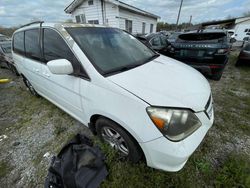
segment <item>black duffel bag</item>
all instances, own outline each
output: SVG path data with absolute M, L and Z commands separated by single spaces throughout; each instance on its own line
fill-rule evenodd
M 52 158 L 51 166 L 49 168 L 45 183 L 45 188 L 97 188 L 106 177 L 108 173 L 104 162 L 105 158 L 101 151 L 99 147 L 93 145 L 92 141 L 88 138 L 82 135 L 78 134 L 67 144 L 65 145 L 57 156 Z

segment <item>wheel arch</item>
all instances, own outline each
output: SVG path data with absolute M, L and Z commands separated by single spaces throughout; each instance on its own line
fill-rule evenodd
M 98 119 L 103 118 L 107 119 L 115 123 L 116 124 L 126 132 L 135 142 L 138 148 L 142 154 L 142 157 L 145 162 L 146 160 L 145 154 L 144 152 L 138 141 L 134 135 L 132 133 L 119 123 L 110 118 L 100 114 L 95 114 L 90 117 L 89 127 L 93 134 L 95 135 L 97 134 L 95 124 Z

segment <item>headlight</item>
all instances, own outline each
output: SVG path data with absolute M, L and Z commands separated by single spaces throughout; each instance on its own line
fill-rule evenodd
M 201 122 L 200 121 L 194 113 L 189 110 L 185 109 L 172 109 L 156 107 L 149 107 L 148 106 L 147 111 L 151 119 L 155 125 L 163 134 L 167 138 L 172 141 L 178 141 L 182 140 L 191 134 L 201 126 Z

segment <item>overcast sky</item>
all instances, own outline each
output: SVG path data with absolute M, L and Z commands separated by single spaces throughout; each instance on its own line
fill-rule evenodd
M 73 0 L 0 0 L 0 26 L 4 26 L 8 27 L 21 25 L 36 19 L 47 21 L 63 21 L 71 18 L 70 16 L 64 13 L 65 7 L 70 4 Z M 182 12 L 181 11 L 180 23 L 184 22 L 188 22 L 191 14 L 193 17 L 193 23 L 198 23 L 211 20 L 217 20 L 225 18 L 229 15 L 233 17 L 241 16 L 245 12 L 250 11 L 250 0 L 184 0 Z M 121 0 L 124 2 L 150 12 L 156 14 L 161 17 L 161 20 L 170 23 L 175 23 L 176 21 L 179 6 L 181 0 Z

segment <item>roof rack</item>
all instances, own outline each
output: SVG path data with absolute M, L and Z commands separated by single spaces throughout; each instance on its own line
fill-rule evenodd
M 41 27 L 42 23 L 44 23 L 44 21 L 35 21 L 30 23 L 20 26 L 22 27 L 19 28 L 21 28 L 34 24 L 39 24 L 39 22 Z

